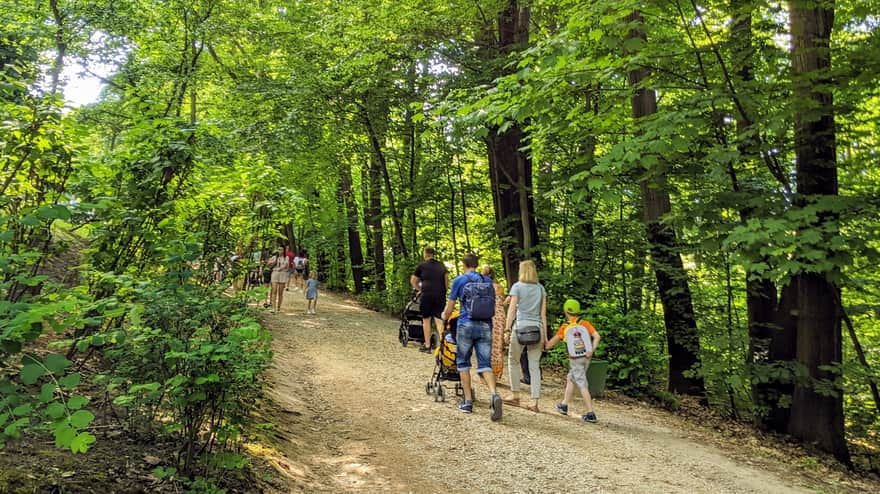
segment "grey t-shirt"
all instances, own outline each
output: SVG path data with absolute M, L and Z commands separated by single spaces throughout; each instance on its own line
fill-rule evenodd
M 510 296 L 515 296 L 518 298 L 516 314 L 516 323 L 517 327 L 531 323 L 542 324 L 541 313 L 540 313 L 542 302 L 546 294 L 544 287 L 539 283 L 534 284 L 528 283 L 517 282 L 510 288 Z

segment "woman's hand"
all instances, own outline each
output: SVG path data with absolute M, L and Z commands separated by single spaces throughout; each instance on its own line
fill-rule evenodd
M 505 330 L 504 335 L 504 342 L 509 345 L 510 341 L 511 333 L 510 335 L 510 330 Z

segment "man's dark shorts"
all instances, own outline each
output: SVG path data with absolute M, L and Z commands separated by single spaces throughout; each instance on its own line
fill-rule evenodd
M 444 294 L 436 294 L 424 293 L 421 295 L 420 306 L 420 312 L 423 317 L 433 317 L 440 318 L 446 302 Z

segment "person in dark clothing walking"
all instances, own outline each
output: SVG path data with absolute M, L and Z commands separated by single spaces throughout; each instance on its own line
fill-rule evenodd
M 425 353 L 430 352 L 432 331 L 431 324 L 432 319 L 436 322 L 438 336 L 437 342 L 442 335 L 442 324 L 441 315 L 445 305 L 449 282 L 447 269 L 444 264 L 434 259 L 435 251 L 432 247 L 426 247 L 423 252 L 424 262 L 419 265 L 411 277 L 411 284 L 420 296 L 420 310 L 423 320 L 424 343 L 419 350 Z

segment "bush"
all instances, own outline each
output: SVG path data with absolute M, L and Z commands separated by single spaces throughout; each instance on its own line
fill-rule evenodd
M 131 296 L 135 314 L 129 327 L 124 328 L 125 339 L 104 353 L 112 361 L 113 375 L 108 377 L 108 390 L 115 396 L 113 404 L 127 409 L 127 424 L 132 431 L 149 434 L 158 431 L 172 436 L 179 444 L 177 466 L 187 473 L 193 473 L 196 460 L 211 454 L 217 446 L 226 446 L 237 442 L 260 391 L 259 375 L 271 363 L 270 336 L 250 314 L 244 299 L 222 297 L 221 287 L 193 285 L 185 276 L 180 282 L 179 271 L 169 269 L 167 274 L 153 282 L 136 286 Z

